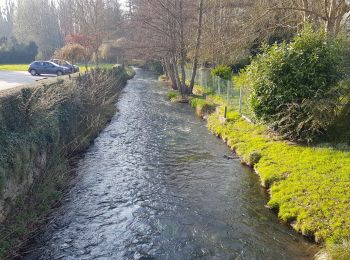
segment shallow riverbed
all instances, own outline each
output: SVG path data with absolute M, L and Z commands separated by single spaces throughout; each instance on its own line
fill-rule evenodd
M 153 74 L 138 69 L 136 77 L 128 83 L 118 103 L 119 111 L 110 124 L 101 134 L 89 150 L 77 163 L 77 177 L 72 188 L 65 198 L 65 202 L 54 215 L 55 219 L 33 242 L 25 259 L 279 259 L 311 259 L 317 249 L 285 225 L 279 223 L 275 214 L 264 207 L 267 201 L 267 194 L 260 186 L 258 177 L 248 168 L 241 165 L 238 159 L 226 159 L 234 156 L 227 146 L 209 133 L 204 122 L 197 118 L 189 106 L 169 103 L 164 97 L 167 89 L 158 82 Z

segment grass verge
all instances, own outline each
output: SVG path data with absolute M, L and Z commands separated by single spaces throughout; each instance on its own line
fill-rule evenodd
M 241 158 L 243 162 L 254 168 L 261 178 L 262 185 L 269 189 L 270 197 L 268 206 L 277 212 L 280 219 L 285 222 L 291 224 L 294 229 L 306 236 L 311 238 L 320 243 L 327 242 L 331 251 L 336 248 L 337 252 L 343 248 L 343 252 L 350 252 L 345 246 L 350 244 L 342 242 L 350 239 L 350 152 L 347 146 L 334 147 L 325 145 L 316 147 L 304 146 L 284 141 L 277 136 L 269 132 L 264 125 L 252 124 L 241 118 L 237 111 L 228 111 L 226 121 L 222 121 L 224 100 L 218 97 L 210 95 L 192 98 L 191 104 L 202 117 L 204 112 L 198 112 L 207 107 L 218 107 L 214 113 L 212 109 L 204 111 L 211 114 L 208 118 L 208 127 L 213 134 L 222 138 Z
M 27 71 L 29 66 L 28 64 L 0 64 L 0 71 Z

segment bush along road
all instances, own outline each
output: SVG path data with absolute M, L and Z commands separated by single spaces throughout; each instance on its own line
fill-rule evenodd
M 87 148 L 116 112 L 115 102 L 127 80 L 133 76 L 133 72 L 120 68 L 112 69 L 97 69 L 83 75 L 78 74 L 45 80 L 26 86 L 0 92 L 0 226 L 0 259 L 14 246 L 21 246 L 21 242 L 26 239 L 37 223 L 49 210 L 53 205 L 59 203 L 61 192 L 70 176 L 69 159 Z

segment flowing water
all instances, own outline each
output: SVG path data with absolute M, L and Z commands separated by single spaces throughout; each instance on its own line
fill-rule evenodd
M 258 177 L 249 169 L 241 165 L 239 161 L 223 142 L 208 133 L 205 123 L 196 117 L 189 105 L 173 104 L 165 100 L 166 88 L 150 73 L 138 69 L 136 77 L 128 83 L 118 102 L 119 111 L 110 124 L 101 134 L 87 152 L 77 163 L 77 177 L 74 181 L 74 185 L 66 195 L 64 204 L 55 212 L 54 219 L 31 244 L 25 259 L 202 259 L 311 259 L 316 248 L 286 226 L 278 222 L 276 215 L 264 207 L 267 201 L 267 194 L 260 186 Z

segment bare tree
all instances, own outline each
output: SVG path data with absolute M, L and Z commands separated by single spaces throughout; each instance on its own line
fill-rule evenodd
M 15 27 L 14 34 L 19 41 L 28 42 L 32 41 L 36 42 L 39 48 L 39 52 L 40 58 L 49 58 L 58 47 L 62 46 L 63 42 L 63 38 L 60 31 L 57 10 L 57 8 L 54 2 L 45 0 L 18 0 L 17 5 L 17 9 L 15 19 Z
M 204 0 L 198 1 L 198 5 L 189 0 L 177 0 L 173 1 L 167 0 L 134 0 L 134 10 L 129 27 L 133 29 L 132 43 L 133 53 L 139 53 L 134 49 L 143 50 L 143 54 L 141 57 L 160 61 L 165 69 L 174 89 L 178 89 L 182 95 L 187 95 L 192 93 L 193 83 L 187 84 L 187 78 L 185 66 L 189 59 L 191 58 L 189 54 L 193 50 L 194 54 L 192 58 L 194 66 L 191 76 L 195 77 L 199 61 L 199 56 L 201 43 L 203 8 Z M 194 37 L 191 36 L 194 26 L 197 29 Z
M 0 29 L 1 27 L 0 34 L 0 38 L 5 37 L 5 38 L 9 38 L 13 33 L 14 20 L 14 16 L 15 6 L 13 0 L 6 0 L 6 1 L 2 10 L 0 8 Z

